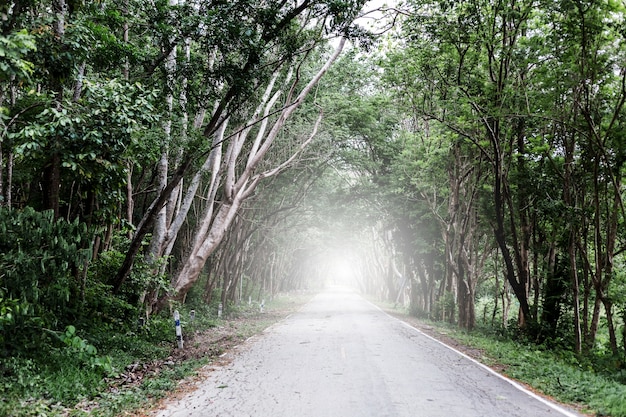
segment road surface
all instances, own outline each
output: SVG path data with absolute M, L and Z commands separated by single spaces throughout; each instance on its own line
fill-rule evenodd
M 159 412 L 158 417 L 208 416 L 259 417 L 361 417 L 369 416 L 412 417 L 460 416 L 465 417 L 533 417 L 578 416 L 574 412 L 563 409 L 520 389 L 483 366 L 441 344 L 400 321 L 389 316 L 353 292 L 335 289 L 319 294 L 299 311 L 247 342 L 229 364 L 212 372 L 197 390 Z

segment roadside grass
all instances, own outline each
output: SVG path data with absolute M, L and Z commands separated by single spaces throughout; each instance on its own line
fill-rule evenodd
M 177 388 L 179 381 L 189 376 L 194 375 L 199 368 L 209 363 L 209 358 L 202 359 L 192 359 L 165 367 L 160 369 L 159 373 L 143 380 L 141 384 L 116 390 L 109 390 L 100 394 L 94 401 L 83 404 L 71 411 L 70 416 L 79 416 L 114 417 L 122 414 L 132 415 L 134 411 L 149 408 L 155 401 L 164 397 L 170 392 Z
M 127 407 L 133 407 L 151 391 L 142 387 L 123 393 L 118 400 L 114 387 L 116 382 L 127 366 L 133 363 L 159 359 L 167 356 L 171 350 L 171 343 L 152 344 L 139 335 L 135 334 L 109 332 L 109 340 L 105 343 L 98 343 L 101 329 L 91 333 L 84 331 L 78 332 L 76 337 L 89 346 L 89 353 L 82 352 L 71 346 L 52 346 L 45 350 L 34 354 L 29 358 L 11 358 L 0 366 L 0 415 L 15 417 L 37 416 L 112 415 L 125 407 L 119 407 L 117 403 L 123 405 L 128 394 L 137 391 L 127 402 Z M 100 400 L 107 403 L 107 407 L 95 407 Z M 100 415 L 100 410 L 108 409 L 106 413 Z
M 450 336 L 461 343 L 483 351 L 483 362 L 488 365 L 497 365 L 504 375 L 527 384 L 546 395 L 554 398 L 561 402 L 578 405 L 601 416 L 626 417 L 626 386 L 611 376 L 600 373 L 594 370 L 591 364 L 580 360 L 571 351 L 548 350 L 532 344 L 524 344 L 516 341 L 495 338 L 479 331 L 469 333 L 457 330 L 448 330 Z
M 60 336 L 61 343 L 54 338 L 45 351 L 34 352 L 28 357 L 11 357 L 0 362 L 0 415 L 10 417 L 55 416 L 81 416 L 114 417 L 122 414 L 131 415 L 136 411 L 148 408 L 177 387 L 181 380 L 192 375 L 234 343 L 259 333 L 310 299 L 310 295 L 280 296 L 264 305 L 266 314 L 260 314 L 258 304 L 229 306 L 223 318 L 217 319 L 215 306 L 196 306 L 194 320 L 190 319 L 190 307 L 179 307 L 183 329 L 183 335 L 189 342 L 183 351 L 177 350 L 173 322 L 169 315 L 153 317 L 146 326 L 126 327 L 104 325 L 88 329 L 70 329 Z M 215 331 L 225 335 L 212 346 L 199 346 L 202 342 L 194 342 L 194 337 Z M 137 375 L 129 369 L 139 369 Z
M 503 335 L 498 335 L 488 328 L 481 328 L 468 332 L 449 324 L 411 317 L 406 312 L 392 306 L 378 303 L 380 306 L 420 328 L 426 326 L 432 328 L 431 335 L 436 338 L 450 338 L 462 346 L 471 348 L 471 356 L 505 376 L 528 385 L 533 389 L 564 404 L 569 404 L 587 414 L 598 416 L 626 417 L 626 387 L 623 383 L 623 372 L 600 372 L 598 364 L 593 362 L 597 359 L 581 359 L 570 351 L 559 349 L 550 349 L 530 343 L 524 343 Z

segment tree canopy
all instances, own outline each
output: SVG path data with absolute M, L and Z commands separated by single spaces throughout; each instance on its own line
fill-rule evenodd
M 412 315 L 451 322 L 467 330 L 485 326 L 588 357 L 601 353 L 622 361 L 626 356 L 626 242 L 622 176 L 626 159 L 626 7 L 618 1 L 414 0 L 378 9 L 371 17 L 385 22 L 379 33 L 364 23 L 365 0 L 231 1 L 159 0 L 119 0 L 94 2 L 13 0 L 0 7 L 0 305 L 0 357 L 14 355 L 36 335 L 73 326 L 103 325 L 153 315 L 190 300 L 231 306 L 245 299 L 270 297 L 278 292 L 315 287 L 330 282 L 347 284 L 408 308 Z

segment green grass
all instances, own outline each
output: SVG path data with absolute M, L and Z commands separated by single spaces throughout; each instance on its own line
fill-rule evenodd
M 155 379 L 148 382 L 137 389 L 133 388 L 128 391 L 109 392 L 109 382 L 130 363 L 141 360 L 149 360 L 145 355 L 133 355 L 133 348 L 129 351 L 118 348 L 108 351 L 100 350 L 100 354 L 107 354 L 114 368 L 107 372 L 87 361 L 80 361 L 70 349 L 50 349 L 45 355 L 28 359 L 12 358 L 1 366 L 0 383 L 0 415 L 16 417 L 39 416 L 83 415 L 81 411 L 70 411 L 79 404 L 88 404 L 95 399 L 102 400 L 107 407 L 89 411 L 89 415 L 97 415 L 102 410 L 106 409 L 105 415 L 116 415 L 113 411 L 136 407 L 148 396 L 158 397 L 176 385 L 167 379 L 180 378 L 188 373 L 187 364 L 177 366 Z M 149 350 L 149 358 L 165 357 L 170 350 L 163 348 L 158 351 Z M 144 345 L 143 341 L 133 339 L 139 345 Z
M 162 369 L 157 376 L 144 380 L 140 385 L 125 389 L 113 392 L 103 392 L 98 399 L 97 408 L 90 409 L 87 414 L 97 417 L 114 417 L 125 411 L 130 411 L 148 407 L 156 400 L 162 398 L 172 391 L 178 386 L 178 382 L 188 376 L 195 374 L 196 370 L 207 363 L 207 360 L 191 360 Z M 81 415 L 87 411 L 75 410 L 73 415 Z
M 191 375 L 208 362 L 207 358 L 186 360 L 161 367 L 158 373 L 145 378 L 138 384 L 118 386 L 112 383 L 118 375 L 124 372 L 129 364 L 151 362 L 168 358 L 176 344 L 173 320 L 168 315 L 152 318 L 148 326 L 128 328 L 119 333 L 119 327 L 106 324 L 92 328 L 69 331 L 57 340 L 53 336 L 45 348 L 26 357 L 9 357 L 0 359 L 0 416 L 15 417 L 48 416 L 80 416 L 113 417 L 129 411 L 145 408 L 177 387 L 180 380 Z M 234 326 L 233 320 L 238 320 L 235 336 L 248 337 L 261 331 L 280 318 L 275 312 L 297 307 L 307 301 L 305 296 L 285 296 L 266 302 L 266 315 L 258 315 L 258 304 L 244 305 L 226 310 L 223 319 L 216 319 L 216 309 L 206 306 L 196 306 L 196 320 L 190 321 L 188 307 L 179 308 L 184 334 L 207 330 L 216 326 Z
M 576 404 L 601 416 L 626 417 L 626 386 L 611 375 L 597 372 L 590 361 L 581 361 L 572 352 L 559 350 L 548 350 L 532 344 L 526 344 L 480 331 L 466 332 L 452 326 L 430 322 L 432 326 L 466 346 L 481 350 L 483 357 L 479 360 L 488 365 L 501 365 L 506 376 L 525 383 L 563 403 Z

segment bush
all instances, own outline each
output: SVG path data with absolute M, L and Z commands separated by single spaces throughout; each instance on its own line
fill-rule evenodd
M 0 291 L 0 318 L 2 350 L 4 354 L 31 344 L 33 340 L 40 340 L 39 334 L 41 326 L 57 327 L 59 323 L 68 322 L 74 317 L 80 308 L 82 284 L 79 273 L 91 258 L 91 234 L 87 232 L 87 227 L 77 221 L 70 223 L 62 219 L 55 220 L 52 211 L 38 212 L 29 207 L 22 211 L 0 208 Z

